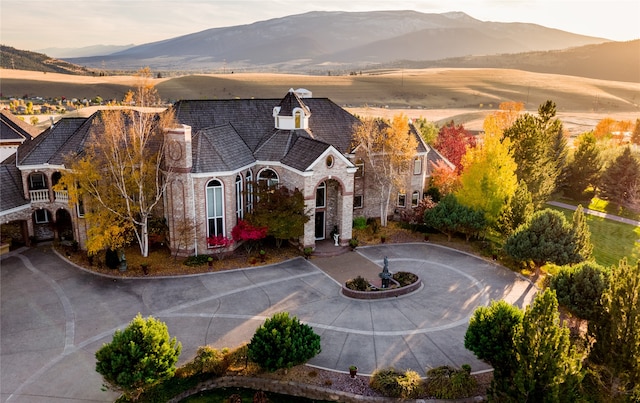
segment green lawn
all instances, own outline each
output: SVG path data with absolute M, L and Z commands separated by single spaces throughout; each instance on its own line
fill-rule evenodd
M 640 260 L 640 227 L 632 225 L 621 223 L 590 215 L 586 215 L 588 224 L 591 232 L 591 240 L 594 247 L 593 254 L 597 263 L 608 267 L 613 265 L 617 266 L 620 260 L 625 256 L 629 264 L 634 265 Z M 570 223 L 572 219 L 573 211 L 555 207 L 550 207 L 564 213 Z

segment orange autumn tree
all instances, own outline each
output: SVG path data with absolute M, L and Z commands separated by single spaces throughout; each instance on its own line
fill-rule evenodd
M 394 116 L 391 122 L 385 122 L 379 119 L 367 118 L 354 128 L 353 140 L 355 149 L 362 149 L 379 193 L 381 225 L 386 227 L 390 198 L 393 189 L 402 190 L 407 170 L 415 155 L 417 145 L 417 141 L 409 129 L 408 119 L 404 114 Z

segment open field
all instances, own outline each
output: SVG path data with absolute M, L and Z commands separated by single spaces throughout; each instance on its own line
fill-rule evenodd
M 423 117 L 439 123 L 452 119 L 471 130 L 481 129 L 483 117 L 505 101 L 524 102 L 526 110 L 535 111 L 540 104 L 550 98 L 557 104 L 559 117 L 564 121 L 566 131 L 573 135 L 591 129 L 602 117 L 611 117 L 618 120 L 634 120 L 640 116 L 640 83 L 619 82 L 503 69 L 440 69 L 378 71 L 346 76 L 318 76 L 263 73 L 209 74 L 169 77 L 154 80 L 162 98 L 171 101 L 182 99 L 280 98 L 290 88 L 305 88 L 313 92 L 313 97 L 327 97 L 356 114 L 389 116 L 401 111 L 412 117 Z M 13 70 L 0 70 L 3 97 L 30 95 L 28 96 L 79 98 L 100 96 L 104 99 L 122 99 L 124 93 L 134 85 L 137 77 L 125 76 L 91 77 Z

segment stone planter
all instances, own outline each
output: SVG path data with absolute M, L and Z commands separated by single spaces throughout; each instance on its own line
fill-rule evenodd
M 390 298 L 408 294 L 417 290 L 423 285 L 420 277 L 413 283 L 404 287 L 388 289 L 379 289 L 375 291 L 360 291 L 352 290 L 343 285 L 342 288 L 342 294 L 348 297 L 356 299 L 372 300 Z

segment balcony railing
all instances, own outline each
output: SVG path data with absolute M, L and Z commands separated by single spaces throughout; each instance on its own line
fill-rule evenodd
M 30 190 L 29 192 L 31 201 L 34 202 L 49 202 L 49 193 L 48 189 L 42 189 L 38 190 Z
M 55 191 L 55 201 L 58 202 L 68 202 L 69 198 L 68 193 L 68 191 L 64 190 L 62 191 Z

